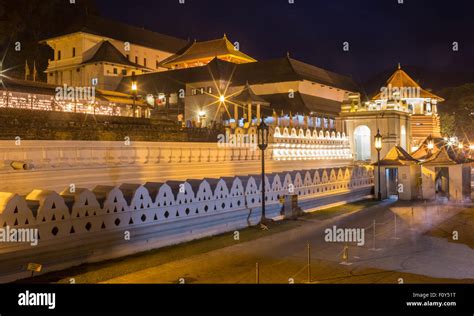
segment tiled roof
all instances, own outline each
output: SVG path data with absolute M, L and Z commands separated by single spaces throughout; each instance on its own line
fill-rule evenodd
M 174 64 L 180 64 L 180 63 L 197 61 L 197 60 L 210 58 L 227 56 L 247 62 L 256 61 L 253 58 L 245 54 L 240 51 L 235 49 L 234 45 L 224 36 L 223 38 L 212 40 L 199 42 L 195 42 L 181 54 L 173 56 L 167 59 L 160 64 L 165 67 L 169 67 Z
M 206 65 L 197 67 L 186 68 L 148 74 L 140 75 L 139 80 L 147 85 L 152 81 L 159 85 L 163 85 L 160 81 L 167 81 L 178 82 L 182 84 L 192 84 L 198 82 L 220 80 L 230 81 L 233 86 L 245 85 L 247 82 L 251 85 L 258 84 L 306 80 L 310 80 L 317 83 L 327 85 L 335 88 L 354 92 L 359 91 L 357 84 L 349 77 L 306 64 L 288 57 L 283 58 L 240 64 L 236 64 L 215 58 Z M 125 81 L 130 80 L 125 78 Z
M 138 68 L 146 68 L 142 66 L 134 63 L 133 63 L 126 58 L 119 50 L 108 41 L 103 41 L 100 46 L 96 52 L 92 57 L 87 60 L 83 61 L 82 64 L 94 63 L 99 62 L 107 62 L 115 64 L 125 65 Z
M 423 165 L 452 165 L 472 162 L 472 160 L 468 159 L 466 156 L 455 149 L 447 149 L 447 147 L 443 146 L 436 152 L 430 157 L 421 163 Z
M 403 147 L 397 146 L 392 147 L 390 150 L 382 160 L 380 160 L 380 165 L 386 166 L 395 165 L 405 165 L 414 164 L 418 162 L 419 161 L 415 159 L 402 148 Z M 375 166 L 378 163 L 374 163 Z
M 399 66 L 399 67 L 390 77 L 386 82 L 387 88 L 389 85 L 393 88 L 416 88 L 420 89 L 420 98 L 428 98 L 435 99 L 439 101 L 444 101 L 444 99 L 420 87 L 420 85 L 414 80 Z M 371 100 L 377 100 L 381 98 L 381 92 L 375 95 Z
M 311 112 L 314 114 L 330 114 L 336 116 L 340 111 L 341 103 L 336 101 L 319 97 L 303 94 L 299 92 L 295 92 L 292 97 L 287 93 L 260 95 L 271 104 L 271 108 L 278 112 L 283 111 L 286 115 L 290 112 L 293 114 L 299 113 L 300 114 L 310 114 Z
M 80 32 L 106 37 L 147 47 L 173 53 L 178 53 L 190 45 L 188 41 L 171 36 L 147 30 L 145 29 L 96 16 L 88 15 L 87 16 L 78 18 L 77 20 L 72 22 L 70 26 L 62 32 L 49 36 L 53 38 L 73 33 Z
M 236 71 L 233 82 L 235 84 L 243 84 L 247 81 L 251 84 L 306 80 L 315 82 L 336 88 L 354 92 L 360 91 L 359 87 L 350 77 L 332 72 L 294 59 L 289 57 L 273 59 L 258 62 L 242 64 L 238 65 L 238 71 Z

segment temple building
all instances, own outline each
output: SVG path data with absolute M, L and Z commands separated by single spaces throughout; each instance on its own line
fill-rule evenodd
M 376 178 L 375 188 L 376 192 L 380 189 L 382 198 L 393 197 L 404 200 L 422 199 L 427 200 L 447 200 L 459 202 L 471 201 L 471 164 L 473 160 L 469 158 L 469 151 L 462 142 L 455 144 L 450 140 L 429 135 L 420 144 L 417 150 L 410 154 L 399 146 L 393 146 L 380 162 L 380 179 Z M 372 163 L 377 168 L 378 162 Z
M 421 143 L 429 134 L 433 137 L 440 137 L 440 122 L 437 110 L 437 103 L 445 101 L 440 97 L 420 87 L 399 65 L 395 72 L 391 75 L 384 86 L 368 101 L 364 102 L 358 94 L 352 94 L 342 106 L 341 118 L 344 122 L 349 133 L 356 160 L 376 160 L 376 151 L 372 143 L 373 136 L 379 131 L 383 137 L 383 144 L 382 155 L 387 154 L 389 149 L 395 146 L 399 146 L 408 152 L 416 150 Z
M 411 116 L 411 147 L 416 148 L 429 134 L 433 137 L 441 137 L 440 121 L 437 109 L 437 103 L 444 101 L 444 99 L 424 89 L 414 80 L 398 65 L 398 68 L 387 81 L 385 86 L 381 88 L 379 93 L 372 97 L 371 106 L 378 109 L 403 108 L 407 108 Z
M 381 88 L 369 99 L 362 99 L 361 87 L 350 77 L 311 65 L 288 56 L 259 61 L 241 51 L 238 43 L 232 43 L 227 36 L 213 40 L 192 42 L 93 16 L 87 16 L 72 24 L 70 28 L 41 42 L 53 48 L 54 56 L 46 69 L 47 83 L 35 84 L 19 80 L 6 80 L 0 96 L 0 107 L 15 107 L 45 110 L 124 116 L 172 121 L 188 127 L 225 127 L 234 129 L 255 127 L 263 117 L 273 126 L 278 126 L 283 137 L 287 126 L 289 136 L 293 128 L 314 129 L 317 135 L 335 132 L 346 137 L 355 161 L 363 163 L 376 160 L 377 152 L 373 144 L 374 135 L 380 132 L 383 144 L 381 152 L 382 158 L 395 146 L 419 159 L 419 150 L 428 135 L 435 139 L 441 139 L 437 105 L 444 99 L 419 86 L 399 65 Z M 94 87 L 97 99 L 55 98 L 58 87 L 68 90 L 68 86 L 76 88 Z
M 246 90 L 259 97 L 266 106 L 266 116 L 272 116 L 274 112 L 294 123 L 303 122 L 305 115 L 314 118 L 315 123 L 318 127 L 328 129 L 335 129 L 342 102 L 347 99 L 349 95 L 360 91 L 359 87 L 350 77 L 339 74 L 293 59 L 289 56 L 269 60 L 240 63 L 230 62 L 215 56 L 210 62 L 204 65 L 170 70 L 165 72 L 157 72 L 140 75 L 137 79 L 139 94 L 146 98 L 152 103 L 158 100 L 160 105 L 156 108 L 157 112 L 184 113 L 185 121 L 192 122 L 199 122 L 201 117 L 206 116 L 206 124 L 241 121 L 244 117 L 251 125 L 256 123 L 257 111 L 241 111 L 241 115 L 237 119 L 234 114 L 234 97 Z M 132 77 L 124 77 L 117 90 L 126 93 L 130 91 Z
M 53 59 L 49 61 L 46 71 L 47 75 L 47 82 L 54 85 L 89 86 L 93 85 L 100 89 L 115 90 L 123 76 L 166 70 L 161 65 L 162 61 L 183 51 L 190 45 L 188 41 L 114 21 L 95 16 L 88 15 L 72 23 L 70 27 L 62 32 L 40 42 L 49 46 L 54 50 Z

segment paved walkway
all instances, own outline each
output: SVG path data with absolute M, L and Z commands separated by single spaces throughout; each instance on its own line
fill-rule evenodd
M 414 207 L 397 204 L 383 203 L 385 204 L 320 222 L 307 216 L 301 220 L 305 223 L 302 227 L 195 256 L 179 260 L 109 280 L 108 283 L 173 283 L 177 282 L 196 283 L 255 283 L 257 261 L 260 268 L 260 282 L 265 283 L 307 282 L 307 244 L 311 243 L 311 281 L 327 283 L 398 283 L 402 277 L 404 283 L 415 282 L 452 282 L 454 278 L 464 283 L 474 278 L 474 251 L 465 245 L 450 243 L 445 240 L 424 235 L 424 233 L 462 210 L 460 207 L 427 206 L 420 204 Z M 344 228 L 365 228 L 365 244 L 359 247 L 354 243 L 349 244 L 349 257 L 348 264 L 341 264 L 341 255 L 345 244 L 324 242 L 324 230 L 333 226 Z M 376 224 L 374 246 L 373 220 Z M 447 278 L 451 280 L 441 280 L 436 278 Z

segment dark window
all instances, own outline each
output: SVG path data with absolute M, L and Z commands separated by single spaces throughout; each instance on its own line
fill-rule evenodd
M 159 66 L 159 62 L 160 61 L 156 60 L 156 67 L 158 70 Z
M 122 71 L 122 75 L 126 75 L 127 73 L 126 69 L 123 69 Z
M 115 74 L 119 73 L 118 72 L 117 68 L 113 68 L 113 73 Z
M 144 58 L 144 65 L 146 68 L 147 64 L 147 60 L 148 59 Z
M 76 55 L 76 50 L 74 46 L 72 49 L 72 57 L 75 57 Z
M 135 76 L 135 71 L 132 71 L 132 76 Z
M 130 60 L 130 58 L 129 54 L 126 54 L 127 61 L 128 60 Z
M 61 52 L 62 51 L 58 50 L 57 55 L 57 60 L 60 60 L 61 58 Z
M 138 56 L 135 56 L 135 63 L 138 64 Z

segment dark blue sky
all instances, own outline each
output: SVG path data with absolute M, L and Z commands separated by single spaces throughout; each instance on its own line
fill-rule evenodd
M 185 4 L 179 4 L 179 0 L 98 0 L 101 15 L 160 32 L 185 38 L 204 40 L 220 37 L 226 32 L 231 41 L 239 41 L 242 51 L 258 59 L 264 59 L 285 56 L 287 51 L 295 58 L 324 68 L 351 75 L 357 80 L 365 81 L 382 72 L 394 69 L 398 63 L 429 69 L 436 72 L 472 72 L 474 64 L 474 0 L 403 0 L 404 4 L 398 4 L 398 0 L 294 0 L 295 4 L 290 5 L 287 0 L 185 0 Z M 350 52 L 344 52 L 341 45 L 345 41 L 350 43 Z M 453 52 L 451 44 L 455 41 L 459 42 L 459 52 Z

